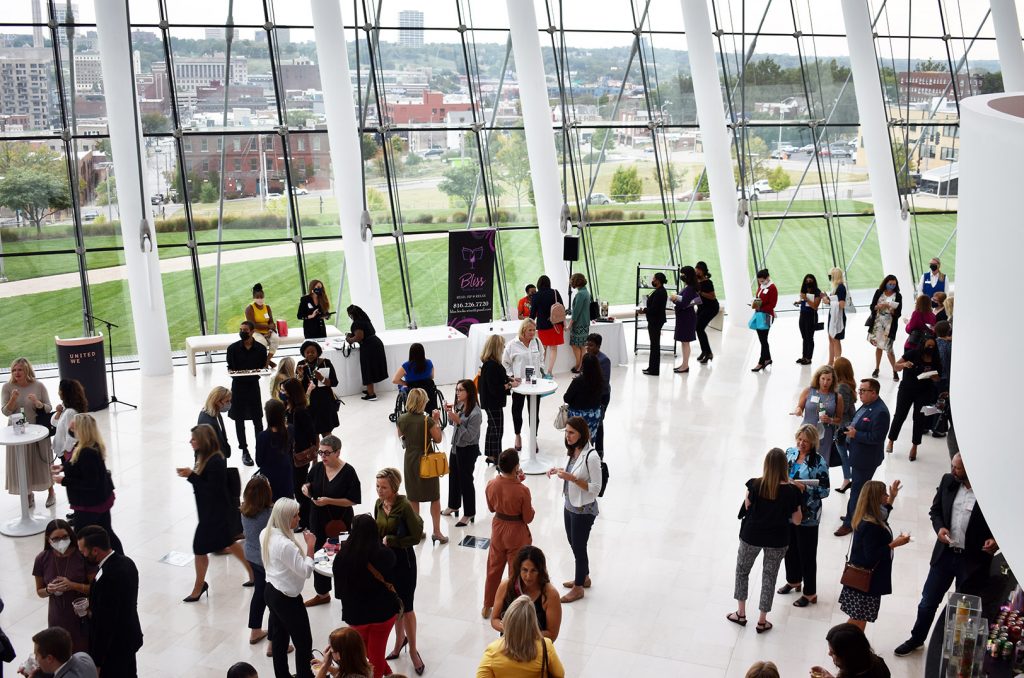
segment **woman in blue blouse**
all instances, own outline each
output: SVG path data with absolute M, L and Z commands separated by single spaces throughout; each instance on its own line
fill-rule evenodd
M 861 492 L 851 521 L 854 530 L 848 563 L 872 570 L 868 591 L 864 592 L 844 585 L 839 598 L 840 609 L 849 616 L 848 622 L 864 630 L 866 623 L 876 621 L 880 606 L 881 596 L 892 593 L 892 562 L 894 549 L 909 543 L 910 536 L 902 533 L 895 538 L 887 521 L 901 486 L 899 479 L 894 481 L 888 490 L 883 482 L 877 481 L 867 481 Z
M 789 546 L 785 556 L 786 585 L 779 589 L 779 594 L 787 594 L 793 590 L 804 594 L 792 604 L 797 607 L 804 607 L 817 602 L 816 587 L 816 555 L 823 498 L 829 495 L 829 470 L 827 462 L 817 451 L 818 437 L 817 428 L 811 424 L 803 424 L 798 429 L 795 436 L 796 446 L 786 451 L 790 479 L 802 491 L 802 521 L 798 524 L 789 524 Z
M 431 360 L 427 359 L 423 345 L 419 343 L 413 343 L 409 349 L 409 359 L 400 366 L 391 382 L 398 386 L 399 390 L 407 391 L 413 388 L 421 388 L 428 394 L 428 404 L 426 410 L 428 414 L 437 409 L 436 387 L 434 383 L 434 366 Z

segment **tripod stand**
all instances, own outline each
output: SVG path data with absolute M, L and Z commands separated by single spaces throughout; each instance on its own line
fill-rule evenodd
M 111 382 L 111 389 L 112 393 L 109 398 L 108 405 L 113 404 L 121 404 L 130 407 L 134 409 L 138 409 L 137 405 L 118 399 L 116 395 L 116 388 L 113 358 L 112 328 L 117 328 L 120 326 L 90 314 L 84 314 L 89 318 L 105 325 L 107 334 L 108 344 L 108 350 L 109 370 Z

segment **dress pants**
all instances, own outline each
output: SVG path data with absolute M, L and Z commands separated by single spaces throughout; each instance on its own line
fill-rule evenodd
M 757 335 L 760 343 L 760 351 L 759 364 L 763 364 L 771 359 L 770 347 L 769 344 L 768 339 L 770 328 L 763 330 L 756 330 Z
M 493 408 L 485 410 L 487 417 L 487 425 L 485 436 L 484 452 L 486 456 L 496 462 L 499 455 L 502 450 L 501 445 L 504 428 L 504 412 L 503 408 Z
M 819 529 L 819 525 L 807 526 L 789 524 L 789 530 L 790 538 L 784 561 L 786 578 L 787 583 L 802 583 L 802 593 L 808 597 L 816 596 L 816 557 Z
M 523 409 L 525 404 L 528 414 L 532 415 L 534 419 L 538 424 L 539 429 L 539 400 L 538 403 L 538 412 L 531 412 L 530 402 L 527 396 L 514 392 L 511 394 L 512 400 L 512 414 L 514 431 L 516 435 L 521 435 L 523 423 Z
M 310 499 L 302 491 L 302 486 L 306 483 L 309 470 L 309 464 L 299 467 L 293 467 L 293 487 L 294 497 L 299 504 L 300 510 L 300 528 L 308 529 L 310 525 L 310 514 L 312 503 Z
M 450 453 L 449 493 L 448 508 L 459 510 L 465 503 L 465 509 L 463 515 L 468 517 L 475 516 L 476 508 L 474 477 L 475 461 L 480 454 L 479 445 L 454 447 Z
M 903 386 L 898 390 L 896 406 L 892 416 L 888 438 L 893 441 L 897 440 L 908 413 L 912 418 L 912 444 L 919 445 L 927 426 L 928 417 L 921 413 L 921 407 L 934 403 L 934 390 L 925 385 Z
M 817 313 L 811 310 L 801 310 L 798 322 L 802 340 L 802 359 L 809 360 L 813 359 L 815 326 L 817 322 Z
M 734 599 L 746 601 L 748 596 L 749 574 L 760 551 L 764 551 L 762 563 L 762 584 L 759 602 L 759 610 L 766 613 L 771 611 L 775 592 L 775 585 L 779 569 L 788 547 L 763 547 L 751 545 L 740 539 L 736 567 L 734 589 Z
M 292 597 L 284 595 L 268 582 L 265 589 L 266 602 L 270 612 L 269 634 L 268 639 L 272 643 L 274 674 L 276 678 L 292 678 L 288 665 L 288 647 L 290 639 L 295 648 L 296 674 L 297 678 L 312 678 L 313 675 L 310 664 L 312 657 L 312 638 L 308 615 L 301 596 Z
M 698 307 L 697 315 L 696 332 L 702 354 L 711 355 L 712 351 L 707 333 L 707 328 L 709 324 L 719 312 L 719 307 L 717 304 L 713 306 L 708 306 L 708 301 L 704 300 L 701 306 Z
M 848 447 L 844 438 L 844 443 L 836 440 L 834 444 L 834 448 L 838 454 L 841 464 L 844 480 L 851 480 L 851 469 L 849 459 Z
M 122 554 L 125 554 L 122 543 L 112 529 L 111 522 L 111 515 L 109 511 L 97 512 L 79 510 L 75 510 L 71 520 L 72 525 L 76 532 L 80 532 L 85 526 L 95 525 L 104 528 L 107 532 L 109 536 L 112 549 Z
M 397 617 L 393 616 L 384 622 L 353 626 L 352 628 L 360 635 L 366 647 L 367 657 L 374 669 L 373 678 L 381 678 L 387 675 L 391 675 L 392 671 L 385 658 L 386 654 L 386 646 L 390 633 L 396 622 Z
M 240 449 L 248 452 L 248 447 L 246 439 L 245 428 L 245 420 L 241 419 L 235 419 L 235 425 L 236 435 Z M 254 427 L 254 438 L 264 430 L 262 416 L 251 420 Z
M 936 611 L 943 602 L 943 598 L 951 585 L 955 580 L 957 584 L 957 590 L 961 590 L 966 572 L 966 559 L 963 553 L 956 553 L 950 547 L 946 547 L 934 565 L 931 566 L 922 590 L 922 596 L 918 606 L 917 616 L 910 638 L 917 644 L 922 644 L 926 641 L 934 619 Z
M 266 600 L 265 596 L 266 584 L 266 574 L 263 566 L 248 561 L 253 571 L 253 594 L 250 604 L 248 624 L 248 628 L 253 629 L 261 629 L 262 627 L 264 613 L 266 609 Z
M 566 535 L 575 559 L 574 582 L 576 586 L 582 586 L 589 575 L 589 560 L 587 548 L 591 531 L 597 516 L 592 514 L 575 513 L 563 508 Z
M 594 446 L 600 457 L 603 459 L 604 443 L 604 422 L 606 414 L 610 401 L 610 393 L 607 393 L 602 396 L 600 408 L 601 411 L 600 420 L 597 430 L 593 437 Z
M 849 499 L 846 514 L 846 518 L 842 524 L 847 527 L 852 527 L 851 523 L 856 508 L 860 493 L 865 483 L 872 479 L 878 467 L 872 467 L 867 469 L 856 467 L 851 467 L 851 485 L 849 491 Z
M 656 326 L 648 325 L 649 343 L 650 347 L 649 352 L 649 357 L 648 372 L 652 374 L 660 374 L 660 353 L 661 333 L 663 325 L 660 324 Z
M 107 653 L 102 666 L 98 666 L 104 677 L 131 678 L 135 678 L 138 674 L 137 669 L 136 656 L 136 652 L 122 652 L 112 651 Z
M 521 521 L 509 521 L 494 517 L 492 521 L 491 540 L 488 553 L 484 595 L 484 606 L 493 608 L 496 592 L 505 571 L 508 570 L 510 577 L 514 559 L 519 550 L 524 546 L 532 544 L 532 536 L 527 525 Z
M 314 590 L 319 595 L 327 594 L 331 592 L 332 588 L 332 578 L 314 572 L 313 576 Z M 314 546 L 314 552 L 318 551 L 323 548 L 327 541 L 327 536 L 325 532 L 315 532 L 316 540 Z

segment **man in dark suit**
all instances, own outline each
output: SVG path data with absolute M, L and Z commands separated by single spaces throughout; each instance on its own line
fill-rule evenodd
M 655 288 L 648 297 L 645 308 L 639 311 L 646 316 L 650 347 L 648 368 L 642 371 L 645 375 L 656 376 L 660 374 L 660 343 L 662 328 L 666 324 L 668 296 L 664 286 L 667 284 L 667 278 L 663 272 L 659 271 L 652 276 L 651 285 Z
M 51 676 L 55 678 L 97 678 L 98 674 L 95 664 L 87 652 L 72 653 L 73 645 L 71 636 L 65 629 L 58 627 L 51 627 L 39 632 L 32 637 L 36 661 L 40 671 L 33 678 L 40 678 L 40 675 Z
M 880 385 L 877 380 L 870 378 L 861 380 L 858 392 L 862 404 L 855 414 L 849 427 L 845 430 L 851 473 L 850 495 L 847 510 L 841 526 L 834 532 L 834 536 L 846 536 L 852 532 L 851 522 L 861 490 L 865 483 L 873 478 L 874 473 L 884 460 L 884 445 L 890 423 L 890 412 L 879 396 Z
M 960 455 L 958 452 L 952 459 L 952 472 L 942 476 L 929 513 L 937 538 L 930 561 L 930 569 L 924 585 L 915 623 L 910 638 L 895 649 L 896 656 L 906 656 L 923 646 L 933 623 L 935 614 L 951 584 L 955 581 L 957 592 L 979 595 L 987 583 L 993 557 L 998 550 L 998 546 L 976 500 Z
M 139 580 L 137 568 L 131 559 L 110 549 L 109 534 L 100 526 L 88 526 L 78 533 L 78 548 L 88 562 L 99 567 L 89 593 L 90 630 L 89 637 L 89 653 L 105 678 L 129 678 L 137 675 L 136 654 L 143 644 L 143 636 L 137 610 Z

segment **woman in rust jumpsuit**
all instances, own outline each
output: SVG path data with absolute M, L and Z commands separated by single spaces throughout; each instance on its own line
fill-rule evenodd
M 515 449 L 506 449 L 499 455 L 498 464 L 499 475 L 487 483 L 485 494 L 488 509 L 494 513 L 487 565 L 482 616 L 486 619 L 490 617 L 497 590 L 507 568 L 511 577 L 513 561 L 521 547 L 533 544 L 529 526 L 535 515 L 529 488 L 522 481 L 523 477 L 519 468 L 519 457 Z

